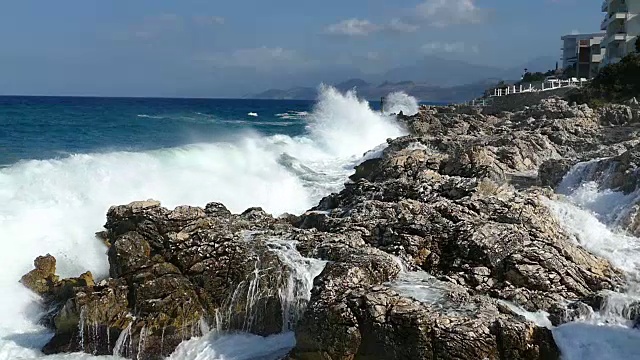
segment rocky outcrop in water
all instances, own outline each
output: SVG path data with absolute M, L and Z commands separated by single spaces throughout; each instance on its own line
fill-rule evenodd
M 548 99 L 537 105 L 515 113 L 486 116 L 481 110 L 450 107 L 423 107 L 417 116 L 400 116 L 412 134 L 389 141 L 380 158 L 370 159 L 360 164 L 342 192 L 329 195 L 306 213 L 275 218 L 256 207 L 235 215 L 216 202 L 200 207 L 181 206 L 171 211 L 150 200 L 110 208 L 101 238 L 109 247 L 110 277 L 95 283 L 89 274 L 61 281 L 55 274 L 55 258 L 48 256 L 35 259 L 35 269 L 23 277 L 22 283 L 44 297 L 50 315 L 42 321 L 56 332 L 44 349 L 45 353 L 80 351 L 96 354 L 117 354 L 136 359 L 159 359 L 171 353 L 180 342 L 208 331 L 244 331 L 264 336 L 294 329 L 297 343 L 288 358 L 297 360 L 400 359 L 559 359 L 559 352 L 549 329 L 526 320 L 523 311 L 550 311 L 555 325 L 570 320 L 580 312 L 599 308 L 598 295 L 626 286 L 622 273 L 605 260 L 582 249 L 552 216 L 547 203 L 556 196 L 548 187 L 556 187 L 577 162 L 606 154 L 615 157 L 600 166 L 618 169 L 620 187 L 635 181 L 635 121 L 615 109 L 594 111 L 585 106 L 571 106 L 559 99 Z
M 106 234 L 109 247 L 110 278 L 95 284 L 91 281 L 69 283 L 75 280 L 56 280 L 54 259 L 50 257 L 36 259 L 36 269 L 23 277 L 23 283 L 46 298 L 55 315 L 48 324 L 55 329 L 55 335 L 42 351 L 49 353 L 83 351 L 98 355 L 114 353 L 138 359 L 159 359 L 170 354 L 180 342 L 208 331 L 209 326 L 264 335 L 277 334 L 287 329 L 300 304 L 285 301 L 282 291 L 298 292 L 304 284 L 288 283 L 294 269 L 284 262 L 280 254 L 283 250 L 268 241 L 269 237 L 276 237 L 291 226 L 282 220 L 274 219 L 259 208 L 250 209 L 239 215 L 233 215 L 221 204 L 212 203 L 203 208 L 181 206 L 170 212 L 155 201 L 144 201 L 111 208 L 107 215 Z M 63 287 L 71 291 L 59 292 L 57 287 Z

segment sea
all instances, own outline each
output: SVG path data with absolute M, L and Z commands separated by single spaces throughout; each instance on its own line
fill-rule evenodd
M 341 190 L 357 163 L 380 155 L 388 139 L 406 134 L 406 129 L 389 114 L 403 111 L 406 115 L 417 112 L 419 101 L 402 93 L 389 94 L 384 114 L 379 111 L 379 104 L 360 99 L 354 91 L 343 93 L 331 87 L 320 87 L 316 101 L 204 99 L 101 98 L 89 97 L 0 97 L 0 293 L 0 360 L 9 359 L 122 359 L 120 352 L 98 357 L 82 353 L 43 356 L 40 350 L 53 334 L 37 323 L 43 312 L 40 299 L 17 282 L 21 276 L 32 269 L 34 257 L 49 253 L 57 258 L 58 273 L 62 276 L 76 276 L 89 269 L 97 279 L 108 275 L 106 248 L 93 235 L 103 227 L 109 206 L 138 200 L 157 199 L 168 209 L 183 204 L 203 206 L 212 201 L 222 202 L 235 213 L 257 205 L 276 216 L 285 213 L 300 213 L 316 205 L 322 197 Z M 558 219 L 579 236 L 591 236 L 587 247 L 606 256 L 617 248 L 616 256 L 629 274 L 637 273 L 639 239 L 626 237 L 620 244 L 620 236 L 590 208 L 588 198 L 601 203 L 620 199 L 605 196 L 595 188 L 584 189 L 578 180 L 564 199 L 549 203 Z M 593 318 L 552 329 L 566 359 L 640 359 L 640 336 L 614 313 L 609 317 Z M 186 341 L 171 355 L 170 359 L 255 360 L 277 360 L 296 344 L 292 332 L 266 337 L 240 333 L 223 333 L 214 329 L 205 336 Z M 309 291 L 299 296 L 308 296 L 314 276 L 321 272 L 322 266 L 300 256 L 290 244 L 278 244 L 287 263 L 291 264 Z M 426 290 L 417 275 L 397 289 L 419 299 L 432 297 L 436 289 Z M 550 326 L 545 314 L 520 312 L 544 326 Z

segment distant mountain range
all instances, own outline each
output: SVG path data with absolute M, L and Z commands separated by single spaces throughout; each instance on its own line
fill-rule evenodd
M 478 97 L 483 94 L 484 90 L 495 84 L 497 80 L 493 81 L 489 80 L 472 84 L 462 85 L 449 87 L 431 86 L 410 81 L 395 82 L 385 82 L 381 84 L 372 84 L 360 79 L 351 79 L 341 83 L 333 84 L 336 88 L 343 92 L 353 89 L 357 91 L 359 97 L 365 98 L 369 100 L 377 100 L 393 92 L 402 91 L 423 101 L 436 102 L 459 102 Z M 248 97 L 258 99 L 299 100 L 311 100 L 317 97 L 318 88 L 310 87 L 295 87 L 293 88 L 284 90 L 276 89 L 271 89 Z
M 531 71 L 544 71 L 555 68 L 555 57 L 540 57 L 520 66 L 507 69 L 483 65 L 472 64 L 458 60 L 443 59 L 438 57 L 429 56 L 422 59 L 414 65 L 395 68 L 379 74 L 370 74 L 366 75 L 358 73 L 356 77 L 345 81 L 327 82 L 343 92 L 355 88 L 359 96 L 371 100 L 376 100 L 394 91 L 403 91 L 423 101 L 438 102 L 458 102 L 473 99 L 483 94 L 484 90 L 502 80 L 508 81 L 520 78 L 525 68 Z M 266 99 L 298 99 L 311 100 L 317 98 L 317 87 L 313 86 L 298 86 L 286 89 L 270 89 L 266 91 L 246 96 L 247 98 Z

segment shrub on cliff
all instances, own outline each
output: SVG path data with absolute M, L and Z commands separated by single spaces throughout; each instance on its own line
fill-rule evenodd
M 600 70 L 588 85 L 578 91 L 572 93 L 568 96 L 568 100 L 580 103 L 586 103 L 596 105 L 605 102 L 622 102 L 640 96 L 640 54 L 634 53 L 625 57 L 618 63 L 609 65 Z

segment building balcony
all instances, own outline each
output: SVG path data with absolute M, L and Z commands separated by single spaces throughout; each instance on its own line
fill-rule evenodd
M 590 47 L 594 46 L 598 46 L 601 44 L 604 37 L 604 36 L 602 37 L 595 37 L 590 39 L 589 41 L 589 45 Z
M 609 35 L 608 35 L 602 40 L 601 45 L 602 48 L 606 48 L 611 44 L 617 42 L 625 42 L 628 40 L 628 36 L 626 32 L 620 32 L 616 33 Z
M 603 59 L 603 54 L 592 54 L 590 59 L 592 63 L 601 63 Z
M 614 12 L 606 15 L 605 19 L 602 21 L 601 26 L 601 30 L 602 30 L 606 31 L 611 23 L 617 20 L 621 20 L 623 21 L 628 19 L 628 12 L 624 12 L 618 11 L 620 12 Z

